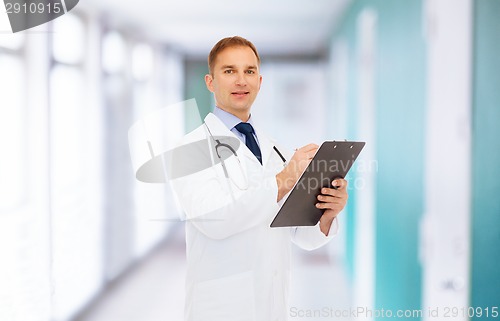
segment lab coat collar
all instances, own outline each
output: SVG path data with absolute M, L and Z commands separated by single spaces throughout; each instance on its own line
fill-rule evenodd
M 263 167 L 266 167 L 271 155 L 274 144 L 274 141 L 267 136 L 260 128 L 256 127 L 255 130 L 258 135 L 258 139 L 261 151 L 263 163 L 262 162 Z M 209 113 L 204 120 L 210 129 L 213 135 L 225 135 L 231 137 L 237 138 L 224 124 L 219 118 L 212 113 Z M 242 153 L 248 158 L 252 161 L 260 164 L 255 156 L 248 148 L 243 142 L 238 150 L 238 153 Z

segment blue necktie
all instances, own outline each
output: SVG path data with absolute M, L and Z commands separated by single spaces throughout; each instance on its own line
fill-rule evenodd
M 252 152 L 256 157 L 261 164 L 262 164 L 262 158 L 260 149 L 253 134 L 254 130 L 251 124 L 242 122 L 235 126 L 236 129 L 245 136 L 246 140 L 245 138 L 246 145 Z

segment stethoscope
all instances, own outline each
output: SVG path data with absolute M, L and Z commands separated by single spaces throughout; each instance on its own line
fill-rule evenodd
M 227 180 L 230 180 L 238 189 L 243 190 L 248 189 L 248 179 L 244 171 L 238 155 L 236 151 L 233 147 L 228 144 L 222 142 L 214 137 L 210 130 L 206 122 L 204 124 L 208 132 L 215 144 L 214 148 L 217 156 L 222 166 L 224 174 Z M 237 182 L 232 178 L 231 178 L 228 172 L 228 170 L 224 161 L 224 157 L 222 157 L 222 149 L 227 149 L 234 155 L 237 162 L 237 165 L 241 174 L 244 179 L 244 183 L 242 187 L 239 182 Z M 287 164 L 286 160 L 276 146 L 273 146 L 274 151 L 276 152 L 283 162 L 283 166 L 284 168 Z

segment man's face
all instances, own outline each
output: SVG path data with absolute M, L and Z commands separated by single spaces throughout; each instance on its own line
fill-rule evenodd
M 238 117 L 243 121 L 247 121 L 250 114 L 250 109 L 260 89 L 262 78 L 259 72 L 259 67 L 257 57 L 251 48 L 242 46 L 226 48 L 217 55 L 212 74 L 205 76 L 206 85 L 209 90 L 214 93 L 216 105 L 220 108 Z

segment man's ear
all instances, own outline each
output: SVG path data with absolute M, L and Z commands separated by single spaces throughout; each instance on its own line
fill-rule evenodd
M 213 93 L 214 92 L 213 87 L 213 76 L 210 74 L 206 74 L 205 77 L 205 82 L 208 90 Z
M 261 74 L 260 76 L 259 85 L 259 89 L 260 91 L 260 86 L 261 88 L 263 78 Z

